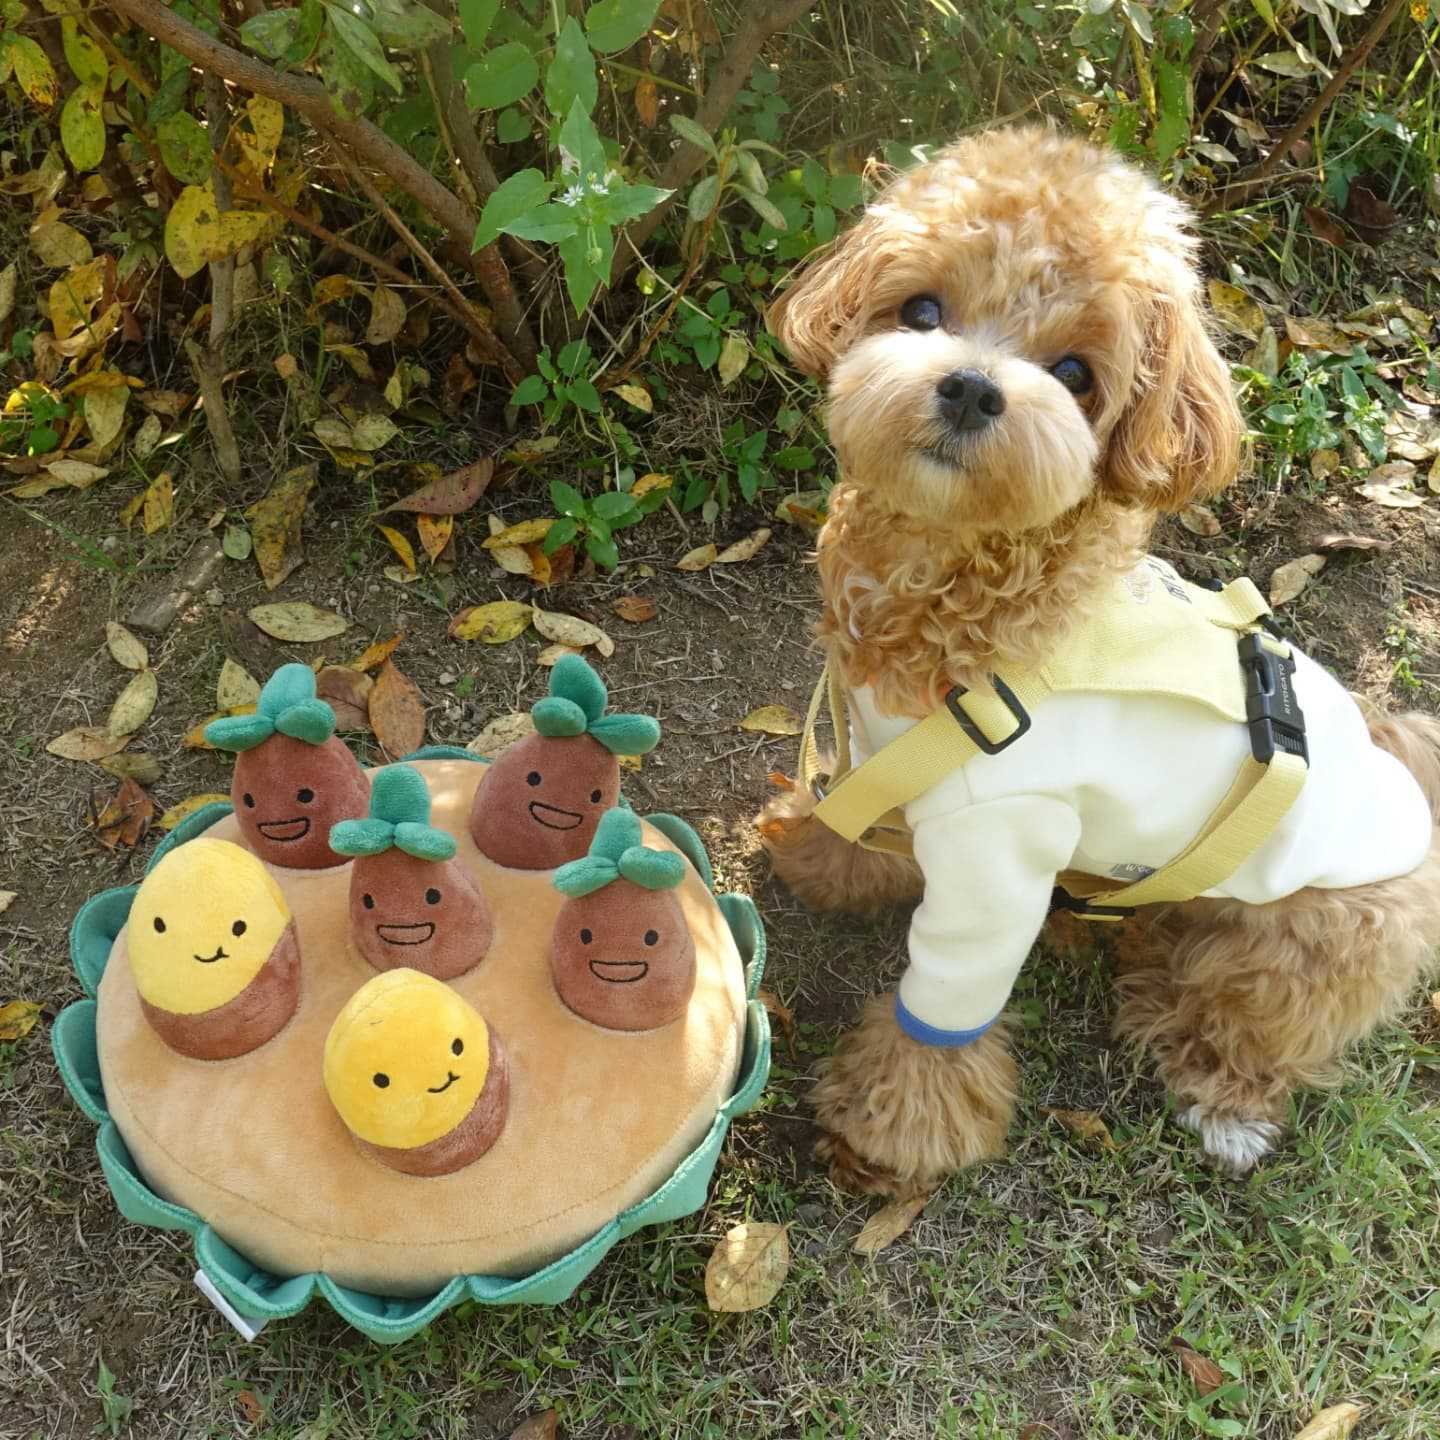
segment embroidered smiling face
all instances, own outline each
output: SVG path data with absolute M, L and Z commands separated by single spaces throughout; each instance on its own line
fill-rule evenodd
M 201 836 L 166 857 L 145 880 L 136 895 L 128 923 L 129 958 L 137 989 L 145 1002 L 173 1015 L 199 1015 L 232 1002 L 256 979 L 290 925 L 290 913 L 279 886 L 258 859 L 238 845 Z
M 332 1026 L 324 1049 L 324 1080 L 332 1102 L 347 1127 L 362 1140 L 376 1146 L 404 1150 L 431 1144 L 461 1127 L 482 1096 L 491 1067 L 490 1035 L 484 1018 L 440 980 L 403 968 L 374 977 L 351 998 Z
M 264 860 L 281 867 L 303 869 L 321 868 L 341 863 L 327 842 L 331 826 L 340 821 L 366 815 L 369 785 L 353 756 L 341 741 L 333 737 L 320 746 L 277 733 L 258 746 L 238 754 L 232 786 L 232 802 L 246 840 Z
M 601 816 L 616 803 L 619 793 L 619 767 L 614 754 L 588 735 L 554 738 L 536 734 L 512 746 L 495 763 L 476 793 L 470 831 L 478 848 L 497 864 L 527 870 L 550 869 L 587 854 Z

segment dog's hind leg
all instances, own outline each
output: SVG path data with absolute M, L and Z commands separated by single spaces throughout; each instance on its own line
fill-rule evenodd
M 815 798 L 799 787 L 775 797 L 756 818 L 756 825 L 778 878 L 809 908 L 867 914 L 919 898 L 925 887 L 921 871 L 910 857 L 871 851 L 844 839 L 812 816 Z
M 1275 1146 L 1295 1087 L 1334 1084 L 1344 1047 L 1400 1014 L 1434 961 L 1434 948 L 1440 941 L 1440 843 L 1439 839 L 1422 865 L 1408 876 L 1346 890 L 1304 890 L 1271 905 L 1249 906 L 1232 901 L 1197 900 L 1160 911 L 1120 944 L 1118 1034 L 1150 1050 L 1178 1107 L 1180 1123 L 1199 1135 L 1208 1156 L 1229 1173 L 1244 1174 Z

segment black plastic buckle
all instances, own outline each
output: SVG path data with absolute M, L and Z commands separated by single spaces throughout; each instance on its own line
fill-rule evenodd
M 997 677 L 991 677 L 994 689 L 1017 723 L 1016 728 L 1010 735 L 997 742 L 992 742 L 959 704 L 959 697 L 969 692 L 957 686 L 945 696 L 945 705 L 964 732 L 984 754 L 999 754 L 1029 731 L 1032 719 L 1009 687 Z
M 1304 716 L 1294 692 L 1293 677 L 1297 666 L 1293 656 L 1281 656 L 1268 649 L 1259 634 L 1247 634 L 1239 642 L 1239 658 L 1246 677 L 1246 710 L 1253 757 L 1262 764 L 1268 764 L 1278 751 L 1299 756 L 1308 767 L 1309 759 Z
M 1092 905 L 1089 901 L 1072 896 L 1060 886 L 1053 889 L 1049 910 L 1050 915 L 1060 910 L 1083 917 L 1087 916 L 1120 919 L 1132 917 L 1136 912 L 1134 907 Z

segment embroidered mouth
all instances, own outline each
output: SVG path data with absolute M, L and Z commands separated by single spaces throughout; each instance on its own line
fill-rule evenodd
M 433 922 L 419 922 L 407 924 L 376 925 L 376 934 L 387 943 L 394 945 L 419 945 L 429 940 L 435 932 L 436 927 Z
M 547 828 L 563 831 L 573 830 L 582 823 L 583 818 L 580 814 L 538 802 L 529 802 L 528 810 L 534 820 Z
M 438 1094 L 443 1093 L 454 1083 L 458 1081 L 461 1077 L 456 1074 L 447 1070 L 447 1080 L 441 1086 L 435 1087 L 428 1087 L 428 1093 Z
M 634 983 L 643 979 L 648 974 L 649 963 L 639 961 L 612 961 L 590 960 L 588 964 L 590 970 L 595 977 L 607 983 L 620 984 Z
M 211 964 L 228 957 L 227 953 L 222 946 L 211 956 L 192 955 L 194 959 L 201 964 Z
M 288 842 L 301 839 L 309 832 L 311 821 L 306 817 L 299 817 L 291 820 L 264 822 L 258 823 L 256 828 L 266 839 L 282 842 Z

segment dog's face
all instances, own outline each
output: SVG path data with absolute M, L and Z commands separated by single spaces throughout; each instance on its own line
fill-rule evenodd
M 829 431 L 848 479 L 896 510 L 956 533 L 1015 533 L 1048 525 L 1099 489 L 1120 503 L 1152 510 L 1176 509 L 1233 478 L 1242 431 L 1226 368 L 1205 332 L 1183 207 L 1118 158 L 1041 129 L 1000 130 L 961 141 L 897 180 L 828 254 L 813 263 L 770 312 L 770 324 L 800 368 L 829 382 Z

